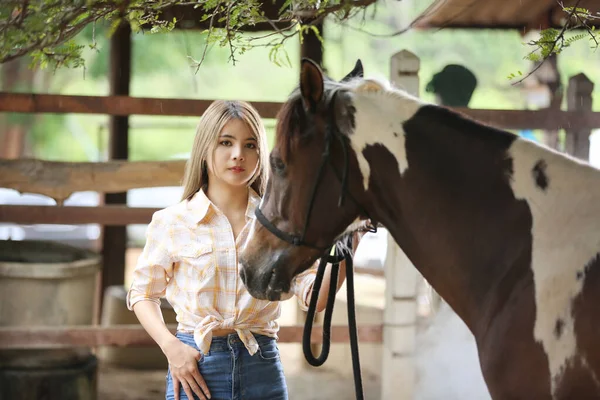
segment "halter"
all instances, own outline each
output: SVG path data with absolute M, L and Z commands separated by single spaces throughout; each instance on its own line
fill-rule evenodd
M 325 362 L 329 355 L 331 322 L 339 271 L 339 264 L 342 260 L 346 260 L 347 290 L 347 304 L 351 350 L 356 398 L 360 400 L 364 399 L 358 351 L 358 341 L 354 301 L 353 268 L 352 255 L 350 250 L 344 251 L 337 247 L 334 256 L 329 255 L 333 246 L 321 247 L 305 241 L 305 237 L 316 197 L 318 187 L 322 179 L 325 166 L 329 163 L 341 184 L 341 191 L 337 206 L 342 207 L 346 194 L 352 200 L 359 209 L 361 213 L 369 218 L 371 224 L 366 226 L 368 232 L 377 232 L 377 224 L 371 219 L 366 211 L 352 196 L 347 188 L 347 177 L 349 168 L 348 153 L 348 142 L 336 126 L 332 110 L 328 116 L 325 144 L 320 163 L 316 180 L 313 186 L 301 235 L 284 232 L 279 229 L 264 216 L 259 207 L 255 209 L 256 218 L 267 230 L 280 239 L 294 246 L 304 246 L 323 251 L 311 293 L 311 299 L 308 311 L 303 334 L 303 350 L 306 360 L 313 366 L 320 366 Z M 327 263 L 332 264 L 328 297 L 324 318 L 323 329 L 323 341 L 321 353 L 316 359 L 312 353 L 311 346 L 312 327 L 319 293 Z M 338 139 L 342 146 L 344 158 L 344 168 L 341 178 L 329 156 L 334 137 Z M 348 249 L 352 247 L 350 236 L 345 236 L 350 243 Z M 330 101 L 333 103 L 337 95 L 337 90 Z
M 362 214 L 366 216 L 372 222 L 367 227 L 367 232 L 377 232 L 377 224 L 373 224 L 373 220 L 369 216 L 365 209 L 357 202 L 347 189 L 347 177 L 349 169 L 348 150 L 348 142 L 336 126 L 334 118 L 333 111 L 328 114 L 328 120 L 325 138 L 324 149 L 321 158 L 316 180 L 312 189 L 308 204 L 308 209 L 305 219 L 301 235 L 285 232 L 279 229 L 270 221 L 265 217 L 259 206 L 255 210 L 255 214 L 259 222 L 271 233 L 283 241 L 296 246 L 303 246 L 325 251 L 331 248 L 331 246 L 322 247 L 312 243 L 306 242 L 305 238 L 314 204 L 316 197 L 318 187 L 322 179 L 325 167 L 329 163 L 341 184 L 341 189 L 340 196 L 338 200 L 338 208 L 342 206 L 346 195 L 352 200 L 359 209 Z M 330 154 L 332 142 L 334 138 L 339 140 L 343 150 L 344 160 L 344 167 L 341 179 L 330 158 Z M 333 103 L 337 95 L 337 91 L 335 91 L 331 101 Z

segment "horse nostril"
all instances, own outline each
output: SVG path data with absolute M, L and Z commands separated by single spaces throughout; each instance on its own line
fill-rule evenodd
M 242 265 L 242 268 L 240 270 L 240 275 L 241 279 L 245 286 L 246 284 L 246 274 L 245 269 Z

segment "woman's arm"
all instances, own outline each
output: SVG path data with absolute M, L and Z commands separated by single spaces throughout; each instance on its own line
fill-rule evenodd
M 162 350 L 164 354 L 166 349 L 172 344 L 171 342 L 179 341 L 169 330 L 165 324 L 161 310 L 159 305 L 151 301 L 140 301 L 133 306 L 133 310 L 141 325 Z
M 175 261 L 171 253 L 172 245 L 170 231 L 172 224 L 168 215 L 163 210 L 155 213 L 146 231 L 146 242 L 133 274 L 133 282 L 127 294 L 127 307 L 134 312 L 141 325 L 158 345 L 166 356 L 170 367 L 175 398 L 179 400 L 180 385 L 189 398 L 193 398 L 192 391 L 201 399 L 211 398 L 207 386 L 199 372 L 197 363 L 201 355 L 196 349 L 181 342 L 169 331 L 165 324 L 160 307 L 160 300 L 165 294 L 169 279 L 172 278 Z

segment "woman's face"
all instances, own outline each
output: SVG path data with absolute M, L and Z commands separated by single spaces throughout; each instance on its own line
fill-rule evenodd
M 243 121 L 239 119 L 231 119 L 222 129 L 217 140 L 217 145 L 212 155 L 207 159 L 209 178 L 209 182 L 214 182 L 215 179 L 232 186 L 247 186 L 254 175 L 259 163 L 258 144 L 249 126 Z

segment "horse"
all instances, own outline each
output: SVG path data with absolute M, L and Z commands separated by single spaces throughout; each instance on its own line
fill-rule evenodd
M 600 399 L 600 310 L 593 311 L 600 303 L 600 171 L 589 164 L 438 105 L 427 103 L 382 80 L 364 78 L 360 64 L 340 83 L 325 76 L 312 60 L 302 59 L 299 84 L 279 110 L 275 144 L 270 154 L 270 175 L 268 187 L 251 224 L 249 236 L 240 255 L 240 275 L 249 292 L 256 298 L 277 301 L 288 297 L 293 277 L 310 267 L 340 237 L 368 220 L 381 222 L 412 263 L 469 328 L 475 339 L 483 377 L 492 399 Z

